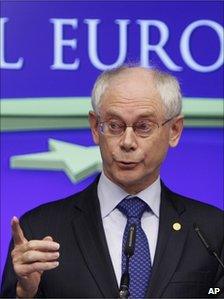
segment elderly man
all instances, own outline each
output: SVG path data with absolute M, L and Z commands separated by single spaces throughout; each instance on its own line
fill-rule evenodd
M 125 66 L 103 73 L 97 80 L 93 89 L 92 100 L 93 110 L 88 114 L 94 142 L 100 146 L 103 164 L 103 171 L 96 181 L 85 190 L 64 200 L 43 205 L 25 214 L 19 221 L 15 216 L 12 220 L 13 240 L 3 276 L 2 297 L 25 297 L 116 298 L 120 297 L 141 298 L 183 298 L 208 297 L 216 291 L 218 297 L 223 295 L 224 277 L 222 262 L 224 251 L 223 236 L 223 213 L 218 209 L 171 192 L 160 179 L 160 168 L 169 148 L 178 145 L 183 127 L 183 117 L 181 113 L 181 96 L 178 82 L 174 77 L 154 69 Z M 212 247 L 206 248 L 208 239 Z M 220 262 L 212 255 L 213 250 Z

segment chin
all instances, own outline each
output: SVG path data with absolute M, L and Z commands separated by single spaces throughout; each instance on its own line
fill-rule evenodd
M 142 176 L 136 175 L 138 174 L 134 171 L 121 171 L 123 172 L 116 173 L 116 175 L 112 177 L 114 177 L 114 181 L 121 185 L 125 187 L 129 187 L 137 184 L 141 184 L 142 180 Z

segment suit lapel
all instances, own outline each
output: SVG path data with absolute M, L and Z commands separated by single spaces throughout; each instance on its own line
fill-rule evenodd
M 79 202 L 78 200 L 75 209 L 75 213 L 73 221 L 73 227 L 76 238 L 85 261 L 87 266 L 93 277 L 103 297 L 112 298 L 118 297 L 118 287 L 117 283 L 106 240 L 103 227 L 100 210 L 99 201 L 97 195 L 97 185 L 95 182 L 91 187 L 87 189 L 83 197 Z
M 165 289 L 177 267 L 179 261 L 181 257 L 188 231 L 187 225 L 187 221 L 185 220 L 184 213 L 185 208 L 178 200 L 174 200 L 172 193 L 164 186 L 162 185 L 161 203 L 160 212 L 160 222 L 159 227 L 158 240 L 156 250 L 150 282 L 149 288 L 146 297 L 161 297 Z M 177 223 L 176 224 L 173 229 L 173 223 Z M 178 225 L 179 223 L 181 227 Z

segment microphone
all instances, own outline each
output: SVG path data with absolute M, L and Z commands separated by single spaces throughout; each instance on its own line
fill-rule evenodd
M 125 246 L 124 253 L 126 257 L 126 261 L 125 270 L 123 274 L 122 274 L 119 293 L 119 298 L 129 298 L 130 294 L 129 289 L 130 278 L 129 273 L 129 261 L 131 257 L 134 253 L 136 236 L 136 224 L 131 224 L 130 228 L 129 228 L 127 240 Z
M 136 234 L 136 224 L 131 224 L 130 229 L 129 227 L 128 237 L 126 243 L 126 244 L 124 252 L 125 256 L 130 258 L 134 253 L 135 246 Z
M 211 246 L 205 236 L 201 231 L 199 227 L 195 222 L 193 225 L 195 231 L 203 244 L 207 250 L 209 254 L 214 256 L 223 269 L 224 269 L 224 265 L 222 261 L 218 255 L 215 249 L 211 247 Z

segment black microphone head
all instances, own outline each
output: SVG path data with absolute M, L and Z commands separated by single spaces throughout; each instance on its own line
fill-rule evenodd
M 195 231 L 198 231 L 199 229 L 198 225 L 195 223 L 193 223 L 193 227 Z
M 129 227 L 128 235 L 125 247 L 124 252 L 126 256 L 131 257 L 134 253 L 135 246 L 136 234 L 136 224 L 131 224 L 130 229 Z

